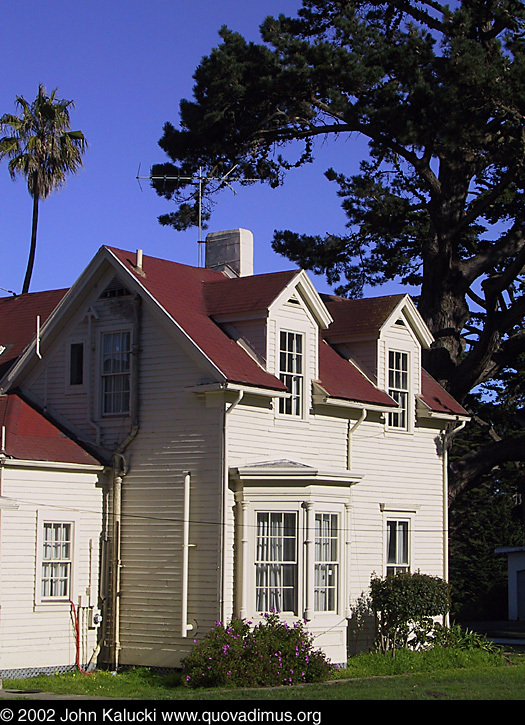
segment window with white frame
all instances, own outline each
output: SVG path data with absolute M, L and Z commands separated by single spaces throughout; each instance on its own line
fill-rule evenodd
M 292 332 L 282 330 L 280 334 L 279 363 L 279 377 L 286 386 L 291 396 L 279 400 L 279 412 L 283 414 L 301 416 L 303 411 L 304 379 L 304 341 L 302 333 Z
M 316 513 L 315 518 L 315 571 L 314 594 L 314 611 L 332 612 L 337 610 L 339 570 L 338 543 L 339 532 L 338 515 L 333 513 Z
M 131 361 L 131 335 L 129 331 L 103 333 L 102 340 L 102 415 L 123 414 L 129 413 L 130 407 L 130 383 Z
M 44 521 L 42 525 L 41 544 L 40 599 L 48 601 L 71 599 L 71 591 L 73 556 L 73 522 L 66 522 Z
M 409 356 L 407 352 L 394 351 L 389 351 L 388 378 L 388 390 L 389 394 L 398 404 L 399 408 L 394 412 L 389 413 L 389 427 L 406 430 L 408 426 L 409 377 Z
M 407 520 L 391 519 L 387 521 L 387 558 L 386 575 L 409 572 L 410 568 L 409 521 Z
M 271 611 L 297 613 L 297 574 L 298 570 L 297 549 L 297 512 L 257 512 L 256 568 L 256 611 L 262 613 Z

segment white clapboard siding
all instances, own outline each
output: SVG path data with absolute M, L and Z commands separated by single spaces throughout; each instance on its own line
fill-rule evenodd
M 78 615 L 85 623 L 90 603 L 96 611 L 99 607 L 98 594 L 100 534 L 102 528 L 102 489 L 97 484 L 97 473 L 58 469 L 37 470 L 33 468 L 6 466 L 3 471 L 2 495 L 14 499 L 19 507 L 14 510 L 1 510 L 1 519 L 0 642 L 0 672 L 38 668 L 74 667 L 76 663 L 76 640 L 69 603 L 37 603 L 36 589 L 39 585 L 40 573 L 37 569 L 37 517 L 39 511 L 51 519 L 74 521 L 74 558 L 75 586 L 71 596 L 76 606 L 80 605 L 77 597 L 83 597 Z M 87 663 L 96 648 L 98 629 L 82 628 L 81 663 Z
M 207 407 L 206 401 L 188 389 L 200 382 L 202 372 L 146 307 L 143 312 L 139 382 L 140 411 L 138 434 L 124 454 L 129 464 L 129 471 L 122 479 L 122 518 L 120 624 L 120 663 L 155 666 L 178 666 L 183 652 L 188 650 L 194 639 L 206 633 L 218 618 L 219 598 L 221 489 L 222 411 L 221 407 Z M 186 470 L 191 473 L 190 506 L 190 540 L 188 590 L 188 622 L 196 621 L 199 627 L 185 639 L 181 636 L 182 581 L 183 487 Z

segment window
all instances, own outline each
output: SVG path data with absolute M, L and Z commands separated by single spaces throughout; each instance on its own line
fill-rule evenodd
M 297 513 L 267 512 L 258 512 L 257 517 L 256 569 L 256 610 L 261 613 L 272 611 L 297 613 Z
M 79 386 L 83 384 L 84 350 L 84 344 L 81 342 L 77 343 L 72 343 L 70 346 L 69 375 L 69 386 Z
M 405 520 L 387 520 L 387 566 L 386 571 L 387 575 L 400 573 L 409 571 L 409 522 Z
M 56 522 L 44 522 L 41 547 L 41 587 L 40 594 L 42 600 L 70 599 L 71 594 L 72 550 L 72 533 L 73 527 L 72 523 Z
M 315 573 L 314 596 L 314 611 L 334 612 L 337 608 L 338 574 L 338 514 L 326 513 L 315 514 Z
M 279 376 L 286 386 L 291 396 L 284 399 L 280 399 L 279 404 L 279 413 L 298 416 L 302 416 L 304 382 L 303 377 L 304 373 L 303 354 L 303 335 L 299 333 L 284 331 L 280 331 L 280 338 L 279 369 Z
M 104 415 L 129 413 L 130 404 L 130 348 L 131 336 L 129 331 L 122 331 L 103 334 L 102 367 L 102 411 Z
M 393 428 L 406 429 L 408 424 L 408 396 L 409 386 L 408 363 L 408 352 L 389 351 L 388 385 L 389 389 L 389 395 L 399 404 L 399 409 L 389 414 L 389 426 Z

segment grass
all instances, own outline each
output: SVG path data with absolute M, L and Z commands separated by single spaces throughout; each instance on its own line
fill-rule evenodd
M 272 688 L 236 689 L 217 688 L 191 690 L 181 685 L 178 675 L 159 675 L 145 668 L 122 671 L 117 674 L 101 671 L 88 676 L 79 672 L 19 680 L 4 680 L 4 688 L 24 691 L 37 690 L 68 695 L 98 696 L 106 699 L 165 700 L 197 701 L 202 700 L 259 701 L 282 700 L 326 701 L 349 700 L 432 700 L 441 699 L 464 700 L 525 700 L 525 655 L 504 656 L 501 652 L 495 653 L 447 648 L 440 648 L 426 653 L 398 652 L 395 657 L 388 655 L 370 654 L 352 658 L 347 669 L 340 673 L 338 679 L 328 683 Z

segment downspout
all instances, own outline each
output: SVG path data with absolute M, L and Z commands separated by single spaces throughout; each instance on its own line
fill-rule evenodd
M 118 668 L 120 648 L 120 581 L 121 565 L 122 565 L 120 552 L 121 536 L 121 503 L 122 477 L 114 474 L 113 487 L 113 528 L 112 535 L 113 539 L 112 546 L 112 586 L 111 593 L 113 620 L 112 622 L 111 653 L 111 664 L 115 672 Z M 116 474 L 116 467 L 114 473 Z
M 114 521 L 113 529 L 112 564 L 113 577 L 111 598 L 113 615 L 112 648 L 112 663 L 116 671 L 119 663 L 120 643 L 120 593 L 122 563 L 121 556 L 122 504 L 122 486 L 123 478 L 128 472 L 129 466 L 123 454 L 139 432 L 139 358 L 141 338 L 141 297 L 137 294 L 134 299 L 133 334 L 130 380 L 130 408 L 131 426 L 129 434 L 114 453 L 113 511 Z
M 189 549 L 192 545 L 189 542 L 190 510 L 190 494 L 191 472 L 187 471 L 184 474 L 184 490 L 183 513 L 183 549 L 182 572 L 182 596 L 181 619 L 181 637 L 186 638 L 189 632 L 193 630 L 193 624 L 188 624 L 188 590 L 189 568 Z
M 465 427 L 467 421 L 463 420 L 456 428 L 442 434 L 443 466 L 443 575 L 444 581 L 448 582 L 449 578 L 448 534 L 449 526 L 448 503 L 448 451 L 450 442 L 453 437 Z M 445 617 L 445 623 L 448 627 L 449 619 L 449 613 Z
M 244 391 L 240 390 L 236 400 L 227 407 L 224 408 L 223 425 L 223 472 L 221 513 L 222 517 L 222 524 L 220 527 L 220 564 L 221 568 L 220 573 L 220 613 L 221 621 L 225 622 L 225 582 L 227 566 L 226 557 L 226 548 L 225 544 L 226 538 L 226 527 L 228 498 L 227 494 L 229 485 L 228 443 L 227 428 L 227 416 L 234 410 L 244 397 Z

